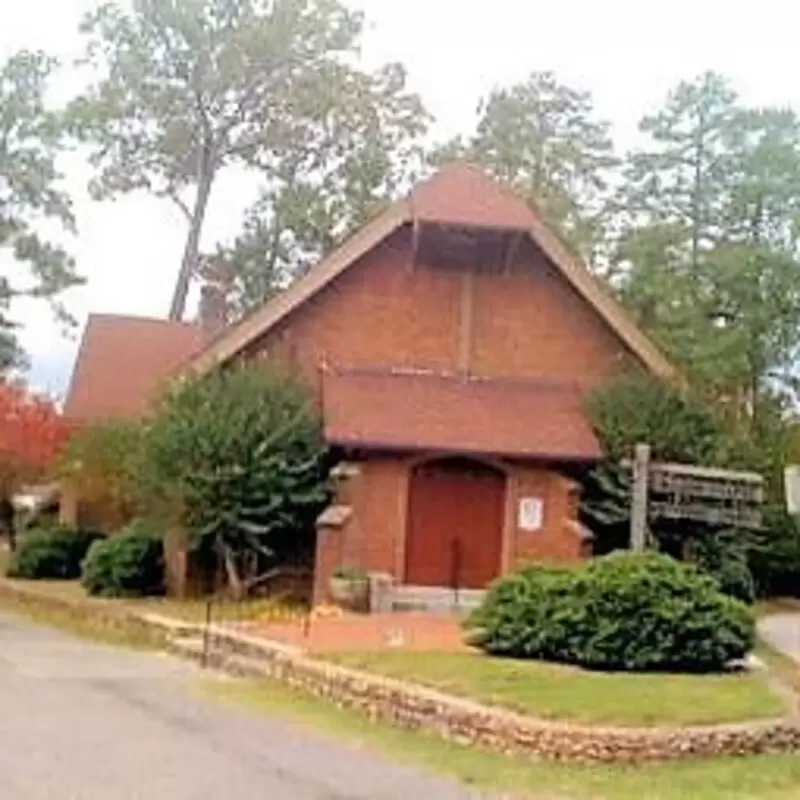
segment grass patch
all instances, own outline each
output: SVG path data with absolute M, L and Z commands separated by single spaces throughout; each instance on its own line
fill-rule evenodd
M 0 593 L 0 612 L 12 613 L 26 618 L 41 625 L 58 628 L 81 638 L 137 649 L 165 649 L 166 643 L 164 636 L 151 629 L 139 624 L 124 615 L 102 610 L 96 606 L 90 607 L 77 603 L 66 603 L 60 604 L 29 597 L 22 598 Z
M 251 711 L 280 717 L 301 727 L 324 732 L 351 746 L 374 749 L 432 773 L 444 774 L 478 789 L 518 800 L 552 798 L 571 800 L 586 798 L 597 800 L 741 800 L 790 800 L 800 795 L 800 759 L 795 756 L 761 756 L 664 763 L 633 766 L 559 764 L 505 756 L 447 742 L 429 734 L 396 729 L 269 681 L 241 680 L 214 680 L 202 682 L 201 692 L 218 700 L 244 706 Z
M 123 598 L 90 597 L 78 580 L 25 580 L 4 578 L 13 586 L 19 586 L 29 592 L 64 601 L 89 603 L 144 613 L 151 612 L 185 622 L 202 623 L 206 620 L 207 602 L 204 598 L 177 599 L 164 597 Z M 212 610 L 212 622 L 219 622 L 285 619 L 289 617 L 296 618 L 306 612 L 301 606 L 287 604 L 282 598 L 249 598 L 241 602 L 215 601 Z M 8 560 L 8 553 L 0 550 L 0 578 L 5 576 L 5 566 Z
M 13 586 L 18 586 L 28 591 L 59 600 L 74 602 L 86 601 L 95 602 L 106 602 L 95 598 L 90 599 L 78 581 L 70 580 L 31 580 L 15 578 L 4 579 Z
M 767 666 L 769 670 L 777 680 L 794 692 L 800 703 L 800 665 L 792 658 L 774 648 L 762 639 L 756 649 L 756 654 Z
M 406 651 L 370 652 L 344 652 L 327 654 L 327 658 L 343 665 L 416 682 L 457 695 L 469 697 L 546 719 L 562 719 L 588 724 L 663 726 L 719 723 L 780 716 L 785 712 L 783 702 L 759 673 L 735 673 L 719 675 L 688 675 L 591 672 L 572 667 L 540 662 L 493 658 L 479 653 L 423 653 Z
M 238 602 L 228 601 L 214 602 L 212 609 L 212 622 L 218 622 L 285 619 L 290 617 L 295 618 L 306 613 L 302 607 L 290 605 L 280 598 L 253 598 Z M 206 621 L 207 601 L 203 598 L 196 598 L 180 600 L 171 598 L 143 598 L 134 600 L 122 601 L 140 611 L 156 613 L 187 622 L 200 623 Z

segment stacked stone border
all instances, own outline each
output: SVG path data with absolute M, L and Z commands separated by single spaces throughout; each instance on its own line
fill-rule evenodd
M 792 753 L 800 750 L 800 719 L 793 717 L 746 723 L 675 728 L 617 728 L 573 725 L 541 720 L 456 697 L 413 684 L 335 665 L 309 656 L 300 649 L 242 634 L 221 626 L 212 626 L 208 640 L 210 646 L 205 652 L 200 627 L 159 616 L 118 609 L 100 601 L 76 601 L 43 594 L 0 579 L 0 600 L 7 599 L 46 610 L 90 616 L 101 627 L 126 627 L 170 648 L 174 653 L 242 677 L 269 679 L 378 720 L 408 729 L 424 731 L 463 745 L 474 746 L 506 754 L 549 760 L 627 762 L 773 753 Z
M 65 623 L 68 627 L 78 626 L 98 635 L 117 634 L 140 643 L 163 649 L 176 637 L 191 635 L 198 630 L 198 626 L 155 614 L 140 613 L 117 605 L 115 601 L 89 598 L 81 599 L 63 597 L 38 590 L 34 585 L 25 585 L 20 582 L 0 578 L 0 610 L 6 604 L 32 614 L 43 622 L 51 622 L 55 627 Z

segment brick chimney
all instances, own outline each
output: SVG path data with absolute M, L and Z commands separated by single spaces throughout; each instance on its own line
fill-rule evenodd
M 210 340 L 222 331 L 228 325 L 228 305 L 223 291 L 218 285 L 206 283 L 201 288 L 201 293 L 198 316 L 198 321 L 205 339 Z

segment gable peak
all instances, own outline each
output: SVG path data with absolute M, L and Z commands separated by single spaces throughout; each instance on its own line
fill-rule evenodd
M 436 223 L 461 227 L 477 227 L 510 230 L 530 230 L 536 220 L 534 212 L 524 200 L 494 180 L 479 167 L 468 162 L 456 161 L 444 166 L 432 176 L 415 187 L 408 198 L 412 219 L 421 222 Z

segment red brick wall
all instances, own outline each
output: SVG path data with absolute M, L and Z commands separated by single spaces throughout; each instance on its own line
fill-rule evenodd
M 475 302 L 471 368 L 474 373 L 487 376 L 544 377 L 562 380 L 576 380 L 591 385 L 617 373 L 633 359 L 610 328 L 532 244 L 521 249 L 513 268 L 505 275 L 482 274 L 475 277 Z
M 344 540 L 348 533 L 349 521 L 343 528 L 323 527 L 318 529 L 316 546 L 314 570 L 313 603 L 317 605 L 327 604 L 330 599 L 329 581 L 334 571 L 339 567 L 344 565 L 342 555 Z
M 412 269 L 411 233 L 406 230 L 392 236 L 299 309 L 252 348 L 263 355 L 282 358 L 294 362 L 313 380 L 320 364 L 328 362 L 341 366 L 399 366 L 451 370 L 455 363 L 458 341 L 460 289 L 457 278 L 450 274 L 421 269 Z
M 341 366 L 399 366 L 451 371 L 459 369 L 463 271 L 412 265 L 411 231 L 406 228 L 395 234 L 329 285 L 251 348 L 252 354 L 291 361 L 316 383 L 319 366 L 325 362 Z M 476 375 L 515 377 L 540 377 L 580 381 L 591 384 L 617 373 L 633 359 L 608 327 L 532 245 L 521 247 L 515 263 L 507 275 L 475 275 L 469 368 Z
M 572 501 L 573 482 L 556 472 L 534 467 L 516 466 L 513 485 L 515 512 L 510 540 L 508 568 L 512 568 L 535 562 L 565 563 L 581 559 L 581 541 L 577 531 L 570 523 L 575 521 L 576 510 Z M 536 497 L 543 500 L 543 527 L 537 531 L 522 530 L 517 527 L 516 509 L 520 499 L 526 497 Z
M 336 503 L 351 507 L 351 515 L 341 528 L 324 528 L 318 531 L 315 577 L 315 602 L 324 602 L 328 596 L 328 581 L 333 571 L 340 566 L 359 566 L 371 572 L 381 572 L 402 577 L 403 569 L 408 470 L 406 457 L 383 456 L 371 458 L 358 462 L 352 475 L 338 483 Z
M 405 459 L 388 457 L 377 459 L 370 459 L 364 463 L 364 477 L 360 500 L 361 539 L 359 543 L 362 561 L 370 570 L 401 575 L 403 567 L 408 478 L 408 467 Z

